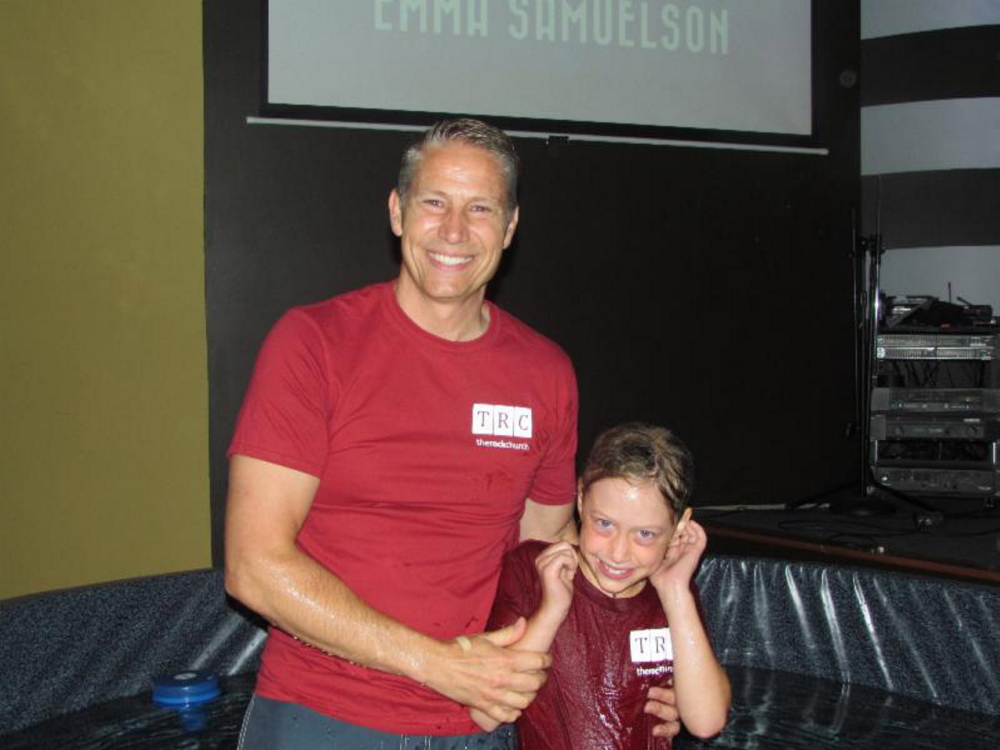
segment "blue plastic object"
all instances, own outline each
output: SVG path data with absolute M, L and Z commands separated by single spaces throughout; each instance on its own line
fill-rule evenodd
M 153 685 L 153 700 L 157 705 L 176 707 L 190 706 L 205 703 L 212 700 L 220 695 L 219 679 L 215 673 L 191 670 L 155 679 Z

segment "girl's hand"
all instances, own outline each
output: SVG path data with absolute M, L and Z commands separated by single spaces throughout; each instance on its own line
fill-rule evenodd
M 541 552 L 535 561 L 543 589 L 541 609 L 551 616 L 563 618 L 568 612 L 573 596 L 573 580 L 578 569 L 579 563 L 576 551 L 568 542 L 559 542 L 551 545 Z
M 679 584 L 688 587 L 707 544 L 707 536 L 701 525 L 691 520 L 691 509 L 687 508 L 676 528 L 661 564 L 650 577 L 651 583 L 659 590 L 672 584 Z

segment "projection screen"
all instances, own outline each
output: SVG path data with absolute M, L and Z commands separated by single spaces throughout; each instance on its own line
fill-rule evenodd
M 550 129 L 554 122 L 571 132 L 653 133 L 672 128 L 778 135 L 793 139 L 809 138 L 813 128 L 811 0 L 781 0 L 666 2 L 659 0 L 313 0 L 268 0 L 264 112 L 311 111 L 331 120 L 348 113 L 348 119 L 403 123 L 417 113 L 459 113 L 529 122 L 528 129 Z

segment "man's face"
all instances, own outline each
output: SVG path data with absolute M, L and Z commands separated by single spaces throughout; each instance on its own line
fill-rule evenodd
M 516 208 L 508 221 L 504 177 L 498 160 L 486 150 L 460 143 L 427 148 L 403 206 L 395 189 L 389 199 L 391 227 L 401 240 L 402 266 L 397 293 L 405 310 L 410 305 L 424 306 L 431 303 L 478 307 L 483 300 L 486 285 L 496 272 L 503 251 L 512 241 L 517 221 Z

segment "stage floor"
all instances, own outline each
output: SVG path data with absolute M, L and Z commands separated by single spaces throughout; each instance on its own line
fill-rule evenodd
M 857 564 L 988 583 L 1000 584 L 1000 509 L 986 509 L 981 500 L 932 499 L 923 501 L 941 514 L 928 514 L 890 499 L 895 512 L 890 515 L 855 515 L 832 511 L 826 506 L 788 510 L 783 506 L 746 506 L 735 508 L 695 507 L 694 518 L 704 525 L 709 535 L 709 552 Z

